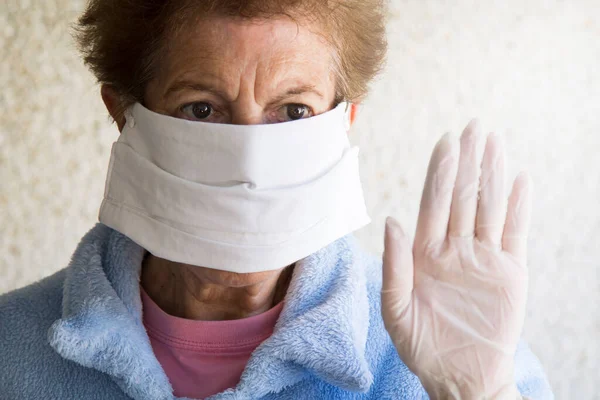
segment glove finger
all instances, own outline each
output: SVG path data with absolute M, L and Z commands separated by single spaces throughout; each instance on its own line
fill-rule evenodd
M 449 227 L 449 235 L 455 237 L 473 237 L 474 235 L 476 214 L 477 210 L 477 199 L 479 187 L 479 176 L 483 153 L 483 149 L 480 150 L 481 145 L 485 145 L 485 137 L 481 133 L 481 128 L 477 120 L 473 119 L 464 130 L 460 140 L 460 158 L 456 183 L 453 194 Z
M 415 244 L 420 250 L 443 243 L 447 235 L 452 195 L 458 169 L 459 149 L 457 141 L 451 138 L 450 134 L 445 134 L 437 144 L 433 151 L 429 165 L 422 195 L 415 239 Z
M 382 294 L 387 295 L 396 300 L 409 298 L 413 288 L 414 275 L 413 256 L 410 241 L 398 222 L 391 217 L 387 217 L 386 222 L 384 241 Z
M 500 250 L 502 245 L 502 236 L 504 224 L 506 217 L 505 182 L 505 156 L 503 140 L 500 136 L 492 133 L 488 137 L 482 164 L 480 194 L 480 198 L 478 203 L 476 225 L 475 232 L 477 237 L 480 241 L 488 244 Z
M 502 241 L 502 248 L 520 261 L 524 265 L 526 265 L 527 259 L 527 239 L 530 227 L 532 200 L 532 187 L 531 180 L 527 172 L 521 172 L 514 181 L 512 190 L 508 200 L 508 206 Z

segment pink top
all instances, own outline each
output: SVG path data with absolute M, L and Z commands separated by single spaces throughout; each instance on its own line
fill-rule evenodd
M 175 396 L 201 399 L 220 392 L 237 384 L 251 354 L 257 346 L 271 335 L 283 305 L 283 301 L 262 314 L 236 320 L 220 321 L 203 321 L 184 319 L 167 314 L 147 295 L 140 285 L 143 308 L 143 322 L 149 336 L 154 353 L 163 368 L 173 387 Z

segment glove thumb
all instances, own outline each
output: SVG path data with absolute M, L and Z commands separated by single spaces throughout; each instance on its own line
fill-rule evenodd
M 404 232 L 399 223 L 392 217 L 387 217 L 386 222 L 384 240 L 382 291 L 382 300 L 385 302 L 393 302 L 396 309 L 403 309 L 410 300 L 414 284 L 414 268 L 412 247 L 409 238 Z

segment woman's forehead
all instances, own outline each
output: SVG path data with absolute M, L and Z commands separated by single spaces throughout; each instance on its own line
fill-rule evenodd
M 214 85 L 226 85 L 233 81 L 238 81 L 246 75 L 253 75 L 256 80 L 269 80 L 271 85 L 278 86 L 283 80 L 305 81 L 313 84 L 326 83 L 331 80 L 332 64 L 333 59 L 331 48 L 321 36 L 311 26 L 304 26 L 288 18 L 281 18 L 265 20 L 244 20 L 224 17 L 216 18 L 203 19 L 186 29 L 182 29 L 178 35 L 171 39 L 158 77 L 164 84 L 169 85 L 185 76 L 188 79 L 199 78 Z

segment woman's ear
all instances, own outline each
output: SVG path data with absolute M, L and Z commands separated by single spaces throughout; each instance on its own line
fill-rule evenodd
M 121 132 L 125 124 L 125 118 L 120 110 L 121 108 L 120 99 L 119 95 L 113 86 L 104 84 L 101 87 L 101 96 L 106 107 L 109 113 L 114 120 L 117 124 L 119 131 Z

